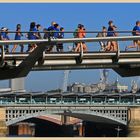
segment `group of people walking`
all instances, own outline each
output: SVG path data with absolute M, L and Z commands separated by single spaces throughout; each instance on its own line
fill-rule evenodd
M 28 33 L 26 33 L 25 37 L 30 40 L 42 39 L 57 38 L 64 38 L 64 28 L 59 25 L 59 24 L 55 22 L 51 22 L 51 24 L 48 28 L 44 28 L 43 30 L 43 34 L 40 33 L 41 29 L 42 31 L 42 26 L 39 24 L 34 23 L 36 22 L 31 22 L 30 24 L 30 28 Z M 108 29 L 104 26 L 102 27 L 102 31 L 98 33 L 96 37 L 114 37 L 118 36 L 117 29 L 112 20 L 111 19 L 108 23 Z M 118 42 L 116 41 L 110 41 L 106 42 L 99 42 L 101 47 L 101 51 L 117 51 L 118 49 Z M 85 38 L 86 36 L 86 30 L 84 25 L 80 24 L 79 23 L 73 34 L 73 37 L 76 38 Z M 81 50 L 81 49 L 85 52 L 89 51 L 85 42 L 77 42 L 79 43 L 74 43 L 74 47 L 71 49 L 75 52 L 80 52 Z M 8 28 L 4 27 L 1 28 L 0 40 L 10 40 Z M 21 24 L 17 24 L 16 29 L 15 38 L 13 39 L 17 40 L 21 40 L 24 36 L 21 29 Z M 134 28 L 133 27 L 132 35 L 135 36 L 139 36 L 140 34 L 140 21 L 136 21 L 136 24 Z M 134 40 L 132 45 L 126 47 L 125 50 L 127 50 L 131 48 L 135 48 L 140 49 L 140 41 L 138 40 Z M 20 46 L 20 52 L 24 52 L 24 45 L 22 44 L 14 44 L 13 48 L 12 48 L 11 52 L 15 52 L 18 46 Z M 60 43 L 56 44 L 56 51 L 59 52 L 63 52 L 63 43 Z M 38 46 L 35 44 L 29 44 L 28 47 L 27 52 L 31 52 Z M 53 45 L 46 49 L 47 52 L 49 52 L 53 51 L 54 45 Z M 6 52 L 10 52 L 9 47 L 9 45 L 5 45 L 4 48 Z
M 16 31 L 14 40 L 21 40 L 23 36 L 24 37 L 25 37 L 30 40 L 44 39 L 53 38 L 64 38 L 64 28 L 59 26 L 60 25 L 54 22 L 52 22 L 50 27 L 46 28 L 43 29 L 43 35 L 40 33 L 42 28 L 43 27 L 39 24 L 34 23 L 36 22 L 31 22 L 30 24 L 30 28 L 28 34 L 27 32 L 25 36 L 24 36 L 21 30 L 21 24 L 17 24 L 16 27 Z M 5 40 L 10 40 L 9 33 L 9 32 L 8 28 L 4 27 L 1 28 L 0 40 L 7 41 Z M 13 48 L 12 48 L 11 52 L 15 52 L 18 46 L 20 46 L 20 52 L 24 52 L 24 45 L 22 44 L 14 44 Z M 37 46 L 37 44 L 29 44 L 27 49 L 26 52 L 32 52 Z M 58 53 L 59 52 L 63 52 L 63 45 L 64 44 L 60 43 L 56 45 Z M 5 51 L 6 52 L 10 52 L 9 45 L 5 45 L 4 47 Z M 52 45 L 49 49 L 46 49 L 47 52 L 52 51 L 53 47 Z

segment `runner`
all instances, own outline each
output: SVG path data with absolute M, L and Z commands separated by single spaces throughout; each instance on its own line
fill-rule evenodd
M 21 38 L 23 35 L 21 32 L 21 24 L 17 24 L 16 29 L 15 40 L 21 40 Z M 16 52 L 15 51 L 18 46 L 18 44 L 15 44 L 13 48 L 12 47 L 12 52 Z M 19 44 L 21 48 L 21 51 L 20 52 L 22 53 L 24 49 L 24 45 L 23 44 Z
M 107 37 L 107 29 L 104 25 L 102 28 L 102 32 L 99 32 L 96 37 Z M 106 46 L 106 42 L 105 41 L 101 41 L 99 42 L 101 47 L 100 51 L 105 51 Z
M 82 47 L 84 52 L 87 52 L 87 47 L 85 43 L 86 42 L 79 42 L 77 45 L 76 49 L 75 47 L 75 52 L 80 52 L 81 51 L 81 47 Z M 86 34 L 86 29 L 85 31 L 84 25 L 82 25 L 79 27 L 78 34 L 78 38 L 85 38 Z
M 117 27 L 114 25 L 112 20 L 108 22 L 109 26 L 108 28 L 107 37 L 113 37 L 118 36 L 118 33 L 116 31 Z M 107 42 L 106 51 L 117 51 L 118 49 L 118 43 L 115 41 L 109 41 Z
M 1 30 L 1 40 L 6 41 L 6 40 L 10 40 L 9 35 L 8 37 L 9 31 L 8 33 L 8 28 L 4 27 L 2 27 Z M 5 52 L 9 53 L 9 45 L 4 45 L 4 48 Z
M 133 27 L 132 35 L 135 36 L 139 36 L 140 34 L 140 21 L 136 21 L 136 24 L 134 28 Z M 137 50 L 140 50 L 140 41 L 138 40 L 133 40 L 133 45 L 127 46 L 125 49 L 126 51 L 131 48 L 137 48 Z
M 37 40 L 35 39 L 39 38 L 36 27 L 36 23 L 35 22 L 31 22 L 30 25 L 30 29 L 27 37 L 28 37 L 29 40 Z M 35 44 L 29 44 L 28 49 L 28 50 L 26 51 L 31 52 L 38 46 Z
M 57 43 L 57 52 L 63 52 L 63 43 L 59 43 L 58 45 Z M 62 27 L 61 26 L 60 31 L 58 38 L 62 39 L 63 37 L 64 39 L 64 28 Z
M 42 37 L 40 31 L 42 28 L 40 24 L 38 24 L 36 25 L 37 29 L 37 39 L 42 39 Z

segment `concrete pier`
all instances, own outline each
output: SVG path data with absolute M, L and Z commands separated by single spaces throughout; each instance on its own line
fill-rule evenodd
M 128 137 L 140 137 L 140 108 L 136 107 L 135 108 L 131 108 L 130 111 L 129 115 L 130 123 L 128 125 Z
M 8 127 L 6 125 L 6 116 L 5 118 L 6 114 L 5 108 L 0 108 L 0 136 L 3 136 L 1 137 L 8 135 Z

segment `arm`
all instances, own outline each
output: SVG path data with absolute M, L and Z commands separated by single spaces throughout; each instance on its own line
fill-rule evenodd
M 140 35 L 140 31 L 138 30 L 136 30 L 136 35 Z
M 86 35 L 86 31 L 84 29 L 82 35 L 84 38 Z

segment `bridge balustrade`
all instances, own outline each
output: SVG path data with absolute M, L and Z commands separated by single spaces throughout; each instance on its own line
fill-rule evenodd
M 140 70 L 139 72 L 140 64 L 140 53 L 139 51 L 135 52 L 130 52 L 122 51 L 120 50 L 124 50 L 124 46 L 130 45 L 125 42 L 136 40 L 140 40 L 140 36 L 132 36 L 132 31 L 116 31 L 120 34 L 119 35 L 118 37 L 94 37 L 100 32 L 97 32 L 87 31 L 87 38 L 71 38 L 67 38 L 70 37 L 66 35 L 66 38 L 62 39 L 56 39 L 52 38 L 37 40 L 16 40 L 0 41 L 0 45 L 2 46 L 2 50 L 0 58 L 1 58 L 0 65 L 0 78 L 1 80 L 8 79 L 23 77 L 27 76 L 30 71 L 59 70 L 65 70 L 72 69 L 70 70 L 81 69 L 95 69 L 110 68 L 117 72 L 119 74 L 124 77 L 135 76 L 140 75 Z M 59 52 L 55 53 L 53 52 L 47 52 L 46 54 L 46 49 L 53 45 L 54 46 L 55 46 L 60 43 L 64 43 L 64 46 L 72 45 L 79 42 L 86 42 L 88 46 L 89 50 L 88 52 L 84 52 L 82 45 L 81 47 L 81 51 L 79 52 L 74 52 L 71 50 L 65 49 L 65 52 Z M 26 44 L 24 45 L 32 44 L 36 44 L 39 46 L 33 51 L 29 53 L 5 53 L 4 50 L 4 45 L 13 45 L 16 44 Z M 104 52 L 106 51 L 101 51 L 100 48 L 99 42 L 103 42 L 115 41 L 119 42 L 118 49 L 114 51 L 110 51 Z M 74 32 L 65 32 L 65 34 L 71 34 Z M 16 33 L 11 31 L 9 31 L 9 33 Z M 22 33 L 26 33 L 28 32 L 24 32 Z
M 78 104 L 81 105 L 117 105 L 140 105 L 140 96 L 138 96 L 134 94 L 127 95 L 125 96 L 121 94 L 120 95 L 116 97 L 112 96 L 104 95 L 104 97 L 100 97 L 100 94 L 99 97 L 94 97 L 94 94 L 87 97 L 78 96 L 68 97 L 63 96 L 57 97 L 50 97 L 46 95 L 47 96 L 34 97 L 33 95 L 29 97 L 22 96 L 18 97 L 1 97 L 0 99 L 0 103 L 1 107 L 3 105 L 17 104 L 22 105 L 22 104 L 32 105 L 37 105 L 35 104 L 41 105 L 50 104 L 65 105 L 63 104 L 72 105 Z

